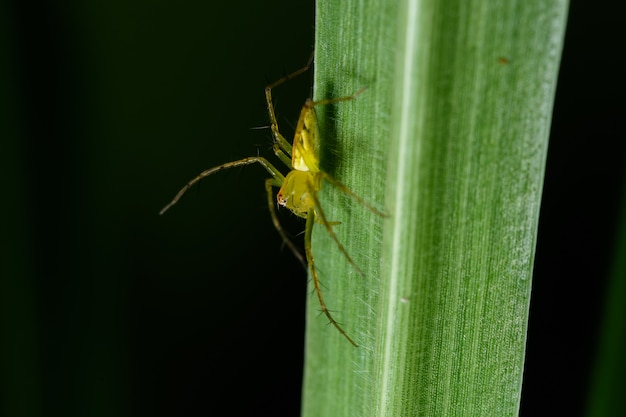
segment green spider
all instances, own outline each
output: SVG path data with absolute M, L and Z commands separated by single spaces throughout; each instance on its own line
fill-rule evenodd
M 314 288 L 323 312 L 330 322 L 352 345 L 357 346 L 333 317 L 326 305 L 321 289 L 311 245 L 311 235 L 315 222 L 322 224 L 341 252 L 352 266 L 362 275 L 362 271 L 355 263 L 337 237 L 332 226 L 338 223 L 328 221 L 318 197 L 324 179 L 358 202 L 372 212 L 380 216 L 386 215 L 366 202 L 346 186 L 319 168 L 319 158 L 320 136 L 315 107 L 354 99 L 364 91 L 364 88 L 349 96 L 314 101 L 307 98 L 301 111 L 294 135 L 293 146 L 284 138 L 279 130 L 271 94 L 272 89 L 310 69 L 313 59 L 312 55 L 306 66 L 266 86 L 265 93 L 272 134 L 274 139 L 273 150 L 277 157 L 285 164 L 289 171 L 285 177 L 274 165 L 261 156 L 249 157 L 223 164 L 204 171 L 187 183 L 170 202 L 160 211 L 161 215 L 177 202 L 188 189 L 203 178 L 223 170 L 258 163 L 272 176 L 265 181 L 265 186 L 272 222 L 285 243 L 303 265 L 307 264 L 311 272 Z M 298 216 L 306 220 L 304 241 L 306 261 L 296 246 L 289 238 L 279 222 L 273 199 L 273 187 L 279 188 L 276 199 L 279 205 L 288 209 Z

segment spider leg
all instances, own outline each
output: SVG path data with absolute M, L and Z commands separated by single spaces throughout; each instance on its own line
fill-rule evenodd
M 313 226 L 315 222 L 315 213 L 311 210 L 307 216 L 305 231 L 305 249 L 306 255 L 310 268 L 314 286 L 322 311 L 331 323 L 353 346 L 358 347 L 358 346 L 347 334 L 339 324 L 335 321 L 327 307 L 323 297 L 320 283 L 315 265 L 312 251 L 311 238 Z
M 265 183 L 265 187 L 267 192 L 267 197 L 269 209 L 273 224 L 276 229 L 287 246 L 306 270 L 307 266 L 306 261 L 296 246 L 287 235 L 280 223 L 276 212 L 274 195 L 273 192 L 272 187 L 280 187 L 283 183 L 272 178 L 268 178 Z
M 275 144 L 274 150 L 277 155 L 282 161 L 282 157 L 276 151 L 277 147 L 289 156 L 292 152 L 292 145 L 280 134 L 276 117 L 271 93 L 272 89 L 297 76 L 300 75 L 308 70 L 313 62 L 314 54 L 312 53 L 306 65 L 303 67 L 289 74 L 266 86 L 265 93 L 272 134 L 274 138 Z M 291 168 L 291 163 L 286 164 Z
M 310 192 L 311 196 L 314 202 L 315 208 L 315 212 L 319 218 L 319 220 L 323 225 L 328 233 L 334 241 L 342 254 L 343 254 L 348 261 L 359 274 L 359 275 L 364 276 L 363 272 L 356 264 L 349 255 L 348 253 L 337 237 L 332 227 L 331 222 L 328 221 L 319 201 L 318 197 L 316 192 Z M 307 219 L 307 226 L 308 224 L 308 217 Z
M 273 179 L 280 183 L 284 182 L 284 177 L 272 164 L 262 157 L 250 157 L 226 163 L 201 172 L 200 174 L 188 182 L 178 193 L 171 202 L 164 207 L 159 213 L 161 215 L 165 213 L 170 207 L 177 203 L 187 190 L 202 179 L 208 176 L 223 170 L 255 163 L 259 163 L 272 175 Z
M 273 148 L 273 150 L 276 156 L 287 166 L 289 170 L 293 170 L 292 159 L 290 155 L 291 150 L 289 153 L 288 153 L 280 147 L 278 143 L 274 143 Z
M 336 102 L 348 101 L 352 100 L 356 98 L 364 92 L 368 87 L 363 87 L 351 95 L 347 96 L 333 98 L 329 98 L 316 101 L 309 99 L 305 102 L 305 107 L 311 107 L 324 105 L 338 103 Z
M 383 217 L 387 217 L 387 215 L 364 200 L 358 195 L 349 189 L 347 186 L 335 179 L 330 175 L 320 170 L 319 174 L 322 178 L 326 180 L 345 194 L 353 198 L 360 204 L 376 215 Z

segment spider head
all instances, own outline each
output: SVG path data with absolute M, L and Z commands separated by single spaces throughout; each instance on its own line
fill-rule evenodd
M 279 205 L 285 207 L 300 217 L 306 218 L 307 213 L 314 208 L 315 203 L 312 194 L 316 191 L 312 184 L 314 183 L 313 176 L 310 172 L 293 170 L 286 177 L 284 182 L 277 195 L 277 200 Z

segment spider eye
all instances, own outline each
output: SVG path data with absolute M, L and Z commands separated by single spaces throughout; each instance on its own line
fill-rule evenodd
M 287 199 L 285 198 L 283 193 L 282 190 L 277 194 L 277 200 L 279 205 L 282 206 L 286 206 L 287 204 Z

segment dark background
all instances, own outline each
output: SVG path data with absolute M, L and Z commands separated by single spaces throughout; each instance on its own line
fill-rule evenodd
M 0 297 L 1 411 L 2 416 L 149 416 L 165 415 L 298 416 L 302 366 L 305 272 L 282 245 L 269 220 L 263 186 L 264 171 L 259 166 L 233 171 L 208 179 L 163 217 L 157 213 L 186 181 L 204 169 L 234 159 L 258 154 L 271 155 L 269 130 L 253 129 L 268 124 L 263 94 L 265 84 L 304 64 L 313 46 L 314 1 L 262 1 L 214 5 L 210 2 L 116 1 L 13 2 L 0 5 L 1 95 L 2 241 Z M 589 1 L 573 0 L 555 107 L 537 249 L 522 415 L 582 415 L 612 250 L 626 163 L 625 97 L 622 14 Z M 310 88 L 310 76 L 304 76 L 275 92 L 280 121 L 288 133 Z M 303 225 L 295 220 L 289 229 L 298 232 Z

